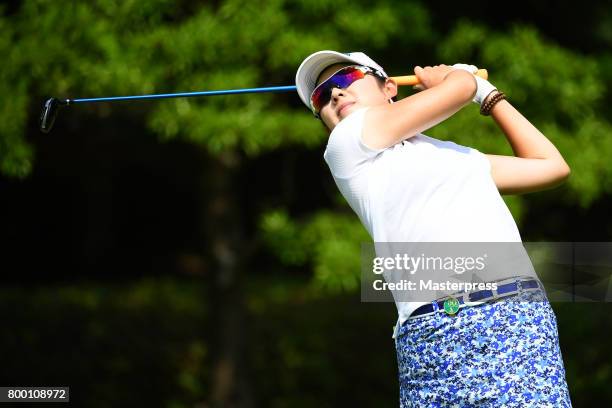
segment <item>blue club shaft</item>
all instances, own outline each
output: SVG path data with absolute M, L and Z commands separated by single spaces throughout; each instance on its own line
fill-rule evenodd
M 295 91 L 297 90 L 296 86 L 279 86 L 277 87 L 249 88 L 243 89 L 224 90 L 195 92 L 146 95 L 127 96 L 111 97 L 91 98 L 69 99 L 65 101 L 69 104 L 111 101 L 131 100 L 150 99 L 158 99 L 180 97 L 191 97 L 202 96 L 223 95 L 234 94 L 253 93 L 276 92 L 284 92 Z

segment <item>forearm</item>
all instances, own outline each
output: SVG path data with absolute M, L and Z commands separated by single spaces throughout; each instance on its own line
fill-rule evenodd
M 564 159 L 553 143 L 532 124 L 517 110 L 507 100 L 501 100 L 491 109 L 491 116 L 500 128 L 507 138 L 516 156 L 521 158 L 552 159 L 565 163 Z
M 477 87 L 473 75 L 461 70 L 456 70 L 449 73 L 441 83 L 436 86 L 413 95 L 387 107 L 389 111 L 395 111 L 397 120 L 391 123 L 396 125 L 400 129 L 399 134 L 413 134 L 422 132 L 438 124 L 452 116 L 469 103 L 475 94 Z
M 371 108 L 367 114 L 364 129 L 364 140 L 369 146 L 377 148 L 386 147 L 393 145 L 404 139 L 411 137 L 432 127 L 450 117 L 470 102 L 476 92 L 477 86 L 472 74 L 461 70 L 456 70 L 449 73 L 442 82 L 437 85 L 392 104 Z

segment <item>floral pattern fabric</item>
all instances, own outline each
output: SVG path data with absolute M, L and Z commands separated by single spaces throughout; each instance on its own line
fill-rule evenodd
M 480 305 L 462 308 L 454 316 L 441 311 L 432 315 L 408 319 L 400 328 L 395 343 L 398 361 L 400 388 L 400 407 L 450 407 L 454 408 L 483 407 L 571 407 L 570 399 L 562 356 L 559 346 L 556 316 L 543 290 L 539 288 L 535 290 L 525 290 L 507 297 L 489 301 Z

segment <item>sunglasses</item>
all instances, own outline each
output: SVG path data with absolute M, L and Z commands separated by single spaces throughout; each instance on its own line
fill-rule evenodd
M 310 98 L 310 105 L 315 117 L 319 118 L 319 112 L 331 99 L 332 90 L 335 88 L 344 89 L 348 87 L 357 80 L 364 78 L 366 74 L 372 74 L 384 78 L 384 77 L 375 70 L 371 68 L 363 66 L 348 66 L 338 70 L 325 81 L 318 85 L 313 91 Z

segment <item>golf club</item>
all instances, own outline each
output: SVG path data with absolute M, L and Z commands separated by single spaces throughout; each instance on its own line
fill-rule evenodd
M 221 95 L 252 93 L 277 92 L 282 92 L 297 91 L 296 85 L 291 86 L 286 86 L 224 90 L 195 92 L 162 94 L 109 97 L 73 99 L 65 99 L 49 98 L 45 103 L 40 118 L 40 130 L 44 133 L 49 133 L 53 126 L 60 108 L 76 104 L 85 103 L 131 100 L 154 99 Z M 417 85 L 419 81 L 416 75 L 392 77 L 400 86 L 411 85 Z M 489 77 L 486 69 L 480 69 L 474 74 L 485 79 Z

